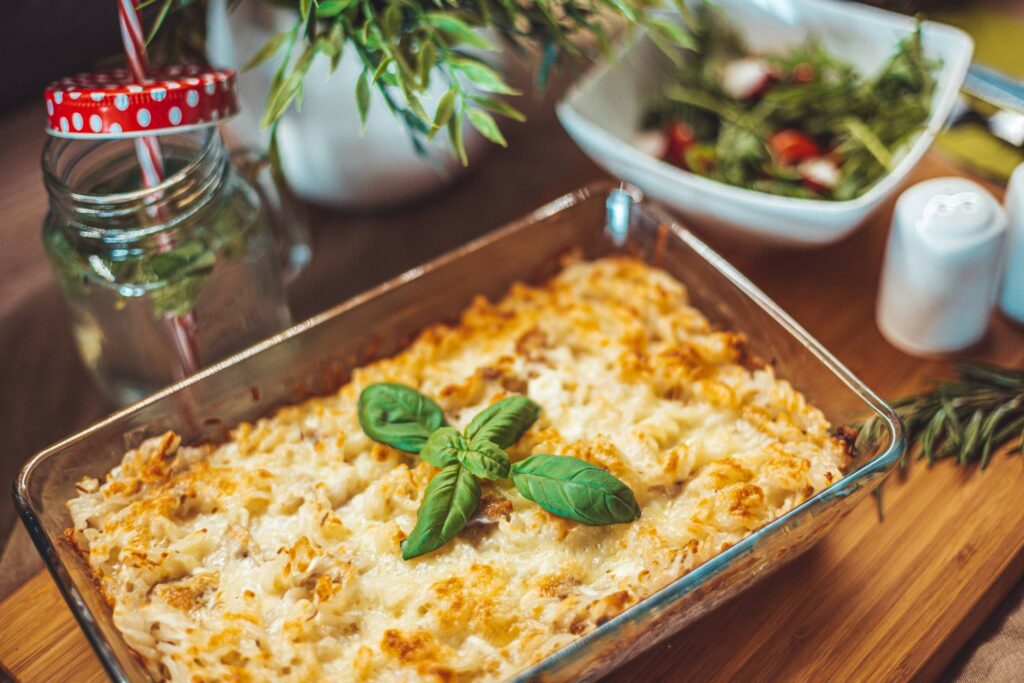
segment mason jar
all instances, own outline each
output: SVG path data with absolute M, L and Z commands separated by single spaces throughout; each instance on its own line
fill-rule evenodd
M 136 148 L 140 138 L 76 139 L 50 137 L 41 158 L 50 205 L 43 232 L 45 247 L 67 301 L 79 354 L 103 392 L 116 404 L 129 404 L 197 370 L 286 328 L 291 322 L 279 260 L 267 212 L 256 189 L 240 176 L 231 163 L 216 126 L 159 135 L 164 180 L 151 186 L 144 180 Z

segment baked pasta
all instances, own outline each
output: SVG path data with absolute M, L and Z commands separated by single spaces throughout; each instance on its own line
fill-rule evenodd
M 186 447 L 173 432 L 146 441 L 102 479 L 85 478 L 68 504 L 73 522 L 67 536 L 80 550 L 111 605 L 114 623 L 156 678 L 177 681 L 493 680 L 506 678 L 545 657 L 738 541 L 839 478 L 849 456 L 822 413 L 786 382 L 745 354 L 742 336 L 713 328 L 672 276 L 633 259 L 617 257 L 567 263 L 559 275 L 539 287 L 518 284 L 497 304 L 478 298 L 456 324 L 431 326 L 400 354 L 356 370 L 342 389 L 234 428 L 227 442 Z M 432 553 L 404 562 L 398 547 L 415 524 L 417 507 L 435 468 L 414 456 L 372 441 L 360 430 L 356 405 L 362 387 L 381 381 L 404 383 L 437 400 L 450 424 L 460 428 L 482 408 L 511 394 L 525 394 L 544 407 L 539 419 L 509 451 L 513 462 L 538 452 L 571 455 L 601 466 L 630 486 L 643 511 L 633 523 L 594 527 L 567 521 L 525 500 L 509 482 L 487 483 L 475 518 L 453 541 Z

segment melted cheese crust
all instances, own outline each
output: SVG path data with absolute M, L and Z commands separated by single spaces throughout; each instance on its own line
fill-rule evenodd
M 431 326 L 400 355 L 360 368 L 336 394 L 279 410 L 273 417 L 239 425 L 223 445 L 184 447 L 171 432 L 131 450 L 103 482 L 86 477 L 69 506 L 74 525 L 67 533 L 85 556 L 112 607 L 114 622 L 156 677 L 173 680 L 493 680 L 507 677 L 567 644 L 749 534 L 839 478 L 848 456 L 823 415 L 768 367 L 755 367 L 746 359 L 741 336 L 712 329 L 703 314 L 688 304 L 685 287 L 664 272 L 624 257 L 572 263 L 543 287 L 514 286 L 501 302 L 474 301 L 457 326 Z M 462 428 L 478 410 L 511 393 L 526 393 L 545 409 L 538 421 L 510 451 L 514 461 L 539 452 L 574 455 L 604 467 L 630 485 L 642 508 L 642 519 L 628 525 L 589 527 L 555 517 L 522 498 L 509 483 L 486 483 L 478 516 L 455 540 L 434 553 L 405 562 L 398 546 L 413 527 L 420 498 L 435 469 L 416 458 L 368 440 L 359 427 L 355 406 L 361 388 L 378 381 L 406 382 L 438 400 L 451 423 Z

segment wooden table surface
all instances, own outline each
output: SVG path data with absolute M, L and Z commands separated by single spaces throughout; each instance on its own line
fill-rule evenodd
M 918 466 L 885 485 L 885 522 L 879 521 L 871 501 L 860 506 L 818 546 L 757 586 L 613 674 L 613 680 L 695 679 L 907 680 L 935 678 L 1024 572 L 1024 506 L 1019 505 L 1024 459 L 999 456 L 985 473 L 941 464 L 930 470 Z M 510 149 L 495 151 L 452 188 L 432 198 L 384 213 L 315 213 L 316 254 L 313 266 L 292 288 L 295 317 L 303 318 L 602 175 L 561 132 L 549 109 L 539 107 L 526 125 L 509 128 Z M 42 140 L 35 111 L 0 120 L 0 138 L 9 143 L 0 162 L 0 294 L 0 353 L 5 359 L 0 425 L 7 449 L 0 468 L 3 486 L 26 455 L 100 416 L 105 410 L 76 361 L 60 301 L 37 240 L 44 209 L 36 156 Z M 881 338 L 872 320 L 877 279 L 891 207 L 887 207 L 870 225 L 842 243 L 814 252 L 742 252 L 725 243 L 717 247 L 882 396 L 896 396 L 920 387 L 928 376 L 948 371 L 949 361 L 920 361 L 900 354 Z M 48 576 L 40 573 L 0 605 L 0 661 L 22 681 L 100 680 L 102 671 Z M 1024 360 L 1024 334 L 997 318 L 991 335 L 969 355 L 1019 366 Z M 957 171 L 934 155 L 919 168 L 914 180 Z

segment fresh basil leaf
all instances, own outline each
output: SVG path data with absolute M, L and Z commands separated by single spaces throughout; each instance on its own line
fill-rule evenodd
M 470 443 L 469 448 L 462 453 L 461 460 L 464 466 L 477 476 L 488 479 L 499 479 L 508 478 L 510 471 L 510 462 L 508 456 L 502 448 L 496 444 L 485 439 L 475 439 Z
M 443 468 L 428 484 L 418 514 L 416 524 L 409 536 L 402 544 L 402 558 L 408 560 L 432 551 L 443 545 L 461 531 L 475 513 L 480 499 L 480 488 L 476 478 L 461 464 L 452 464 Z
M 430 464 L 440 468 L 460 462 L 460 454 L 466 447 L 465 438 L 453 427 L 441 427 L 431 433 L 419 453 L 422 459 Z
M 445 421 L 441 409 L 434 401 L 408 386 L 395 383 L 377 383 L 367 387 L 361 392 L 358 404 L 358 417 L 363 431 L 372 439 L 410 453 L 419 453 L 432 432 L 445 425 Z
M 540 415 L 541 407 L 526 396 L 509 396 L 493 404 L 476 415 L 466 429 L 466 435 L 470 441 L 485 440 L 492 442 L 503 448 L 509 447 L 519 440 Z
M 568 456 L 536 454 L 512 466 L 512 481 L 522 495 L 551 513 L 589 525 L 605 525 L 630 522 L 639 518 L 641 513 L 632 490 L 624 483 L 603 469 L 585 461 Z
M 429 463 L 437 467 L 444 467 L 454 463 L 461 463 L 475 476 L 490 479 L 508 478 L 511 464 L 506 453 L 497 445 L 485 439 L 478 439 L 470 443 L 453 427 L 443 427 L 434 431 L 427 440 L 420 452 L 420 456 Z

